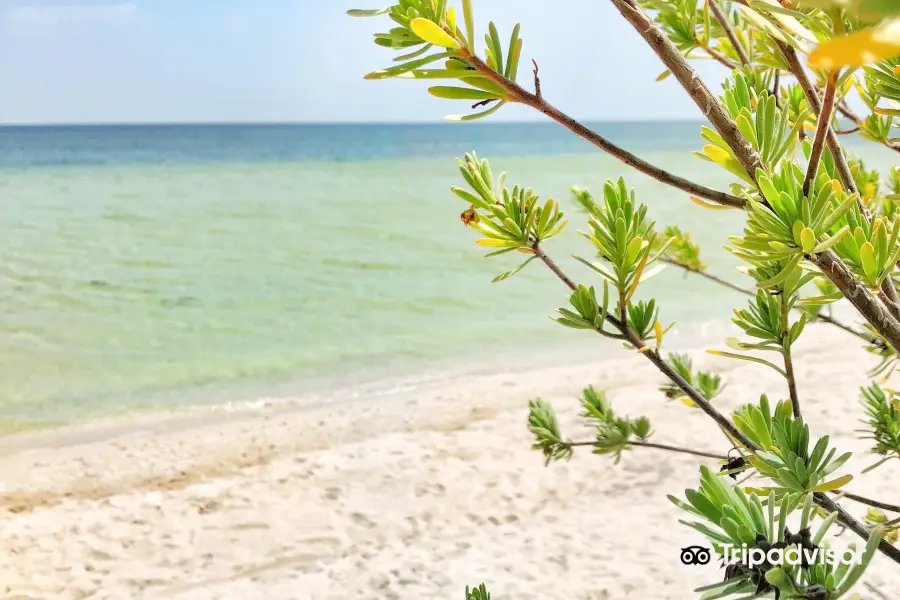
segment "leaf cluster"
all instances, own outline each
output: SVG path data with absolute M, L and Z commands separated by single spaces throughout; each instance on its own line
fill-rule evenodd
M 705 400 L 711 401 L 719 395 L 725 388 L 720 375 L 707 371 L 694 370 L 692 360 L 688 354 L 680 353 L 668 353 L 667 361 L 680 377 L 700 393 Z M 685 396 L 682 389 L 671 381 L 667 381 L 658 389 L 670 400 L 679 400 L 688 406 L 695 407 L 695 403 Z
M 735 414 L 733 420 L 738 428 L 762 449 L 750 458 L 750 463 L 763 475 L 769 478 L 775 485 L 772 489 L 780 494 L 803 492 L 820 492 L 838 489 L 853 479 L 850 474 L 826 481 L 827 477 L 841 467 L 851 456 L 850 451 L 834 459 L 836 448 L 829 448 L 829 436 L 824 436 L 818 439 L 811 451 L 809 429 L 803 421 L 792 417 L 790 404 L 786 402 L 779 403 L 773 412 L 767 397 L 762 395 L 759 405 L 748 404 Z

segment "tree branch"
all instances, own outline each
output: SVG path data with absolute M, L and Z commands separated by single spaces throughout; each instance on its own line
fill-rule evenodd
M 807 259 L 817 266 L 838 288 L 841 292 L 875 328 L 896 351 L 900 350 L 900 323 L 880 301 L 858 280 L 852 274 L 846 265 L 833 251 L 829 250 L 820 254 L 808 255 Z
M 858 503 L 893 512 L 900 513 L 900 506 L 890 504 L 867 498 L 867 497 L 849 493 L 843 493 L 840 491 L 835 491 L 833 493 Z
M 825 92 L 825 96 L 818 119 L 816 135 L 814 139 L 813 145 L 806 174 L 803 185 L 803 192 L 805 196 L 809 196 L 811 185 L 817 173 L 826 137 L 831 130 L 830 125 L 835 98 L 837 77 L 837 71 L 832 71 L 829 76 Z
M 670 40 L 636 3 L 635 0 L 611 0 L 622 15 L 647 42 L 674 76 L 686 90 L 699 108 L 733 151 L 739 161 L 754 182 L 757 169 L 766 170 L 757 152 L 741 133 L 732 119 Z
M 736 196 L 708 188 L 670 173 L 643 160 L 613 143 L 562 112 L 544 100 L 542 96 L 531 93 L 492 69 L 478 57 L 464 49 L 459 51 L 462 58 L 483 75 L 509 92 L 509 100 L 530 106 L 549 117 L 592 144 L 630 166 L 662 183 L 675 187 L 693 195 L 727 206 L 743 208 L 746 201 Z
M 651 349 L 640 353 L 646 357 L 668 378 L 674 383 L 699 407 L 709 416 L 732 438 L 754 453 L 761 449 L 738 429 L 721 413 L 664 361 L 657 350 Z M 863 539 L 868 539 L 869 533 L 865 526 L 822 492 L 813 494 L 816 504 L 828 511 L 838 513 L 838 521 Z M 577 286 L 536 243 L 533 247 L 535 254 L 573 291 Z M 616 318 L 608 314 L 606 320 L 618 327 L 626 341 L 636 348 L 643 348 L 643 342 L 637 334 Z M 883 540 L 879 544 L 880 551 L 900 564 L 900 550 Z
M 802 89 L 809 105 L 819 118 L 822 113 L 822 102 L 816 88 L 809 79 L 793 47 L 779 40 L 774 40 L 784 56 L 789 66 L 790 71 L 794 75 Z M 844 188 L 851 193 L 857 192 L 856 184 L 839 141 L 830 126 L 825 140 L 832 155 Z M 868 212 L 860 198 L 859 204 L 864 214 Z
M 695 456 L 720 460 L 727 460 L 727 457 L 723 455 L 681 447 L 663 444 L 649 442 L 635 441 L 630 441 L 626 443 L 630 446 L 656 449 L 692 455 Z M 596 441 L 572 442 L 565 442 L 560 445 L 568 447 L 591 446 L 598 446 L 598 442 Z
M 788 326 L 789 308 L 787 302 L 782 295 L 782 321 L 783 325 L 782 340 L 782 352 L 791 403 L 794 418 L 801 419 L 802 417 L 799 398 L 796 385 L 796 379 L 794 374 L 790 343 L 790 331 Z
M 698 43 L 699 47 L 707 53 L 710 57 L 723 66 L 730 70 L 733 70 L 739 67 L 729 61 L 719 53 L 714 50 L 706 44 L 702 44 Z
M 814 495 L 814 502 L 828 512 L 838 512 L 838 522 L 845 526 L 863 539 L 868 539 L 870 535 L 870 531 L 866 528 L 864 524 L 857 520 L 825 494 L 817 491 Z M 900 563 L 900 549 L 882 539 L 879 544 L 879 550 L 897 563 Z
M 733 439 L 745 446 L 748 450 L 755 451 L 759 449 L 757 445 L 739 430 L 728 418 L 723 415 L 697 390 L 685 380 L 662 358 L 657 350 L 651 349 L 640 353 L 646 357 L 669 379 L 685 393 L 688 397 L 720 426 Z M 637 349 L 642 349 L 646 345 L 635 332 L 628 327 L 627 323 L 607 313 L 606 320 L 618 329 L 625 340 Z M 578 287 L 539 246 L 536 242 L 532 248 L 535 253 L 554 274 L 573 291 Z
M 729 21 L 716 0 L 707 0 L 709 6 L 715 18 L 723 29 L 736 52 L 742 64 L 750 66 L 750 61 L 743 47 L 740 43 Z

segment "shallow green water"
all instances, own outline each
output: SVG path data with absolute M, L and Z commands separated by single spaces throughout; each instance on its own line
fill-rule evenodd
M 490 278 L 514 266 L 519 256 L 486 259 L 458 218 L 465 205 L 447 190 L 459 179 L 454 162 L 445 158 L 399 158 L 388 161 L 238 163 L 52 166 L 0 170 L 0 415 L 10 429 L 185 402 L 218 401 L 227 393 L 249 401 L 277 385 L 300 395 L 312 381 L 355 377 L 374 380 L 390 373 L 420 372 L 449 361 L 469 361 L 584 339 L 584 333 L 563 329 L 546 317 L 565 302 L 565 289 L 535 263 L 515 279 L 493 285 Z M 703 211 L 681 194 L 636 174 L 612 159 L 596 154 L 559 155 L 540 157 L 499 157 L 493 160 L 494 171 L 509 170 L 509 180 L 562 200 L 573 215 L 568 232 L 546 247 L 573 276 L 589 284 L 597 280 L 567 255 L 592 253 L 587 242 L 575 234 L 585 220 L 573 211 L 567 188 L 574 183 L 599 192 L 604 180 L 624 173 L 659 223 L 688 223 L 695 238 L 706 244 L 706 260 L 731 279 L 734 262 L 718 247 L 740 227 L 740 213 Z M 648 294 L 666 287 L 662 316 L 685 324 L 726 320 L 737 300 L 729 291 L 667 271 L 648 284 Z M 724 190 L 729 179 L 681 150 L 646 153 L 647 159 Z

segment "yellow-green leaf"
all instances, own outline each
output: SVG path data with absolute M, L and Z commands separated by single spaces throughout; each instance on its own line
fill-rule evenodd
M 711 210 L 729 210 L 735 208 L 731 206 L 718 204 L 709 203 L 697 197 L 691 196 L 690 198 L 692 202 L 704 208 Z
M 663 340 L 663 329 L 661 324 L 659 320 L 656 320 L 654 328 L 655 328 L 656 346 L 657 350 L 661 348 L 661 344 Z
M 496 239 L 485 238 L 476 240 L 476 244 L 480 246 L 491 247 L 501 247 L 514 248 L 522 245 L 517 241 Z
M 497 94 L 478 89 L 457 87 L 453 86 L 435 86 L 428 89 L 432 95 L 439 98 L 448 99 L 477 100 L 490 100 L 499 98 Z
M 839 489 L 848 483 L 853 479 L 853 475 L 849 474 L 846 474 L 828 482 L 816 486 L 812 491 L 817 492 L 825 492 Z
M 456 12 L 456 8 L 452 6 L 448 9 L 446 18 L 448 27 L 450 31 L 455 33 L 457 31 Z
M 459 42 L 452 37 L 438 25 L 428 19 L 422 18 L 415 18 L 410 23 L 410 29 L 421 39 L 434 45 L 446 48 L 457 49 L 461 48 Z
M 801 247 L 804 253 L 807 254 L 811 252 L 815 248 L 816 244 L 816 237 L 814 232 L 810 227 L 805 227 L 802 231 L 800 235 L 802 245 Z
M 863 270 L 867 278 L 874 279 L 877 273 L 877 265 L 874 246 L 870 242 L 866 241 L 860 248 L 860 260 L 862 264 Z
M 812 68 L 833 69 L 844 67 L 860 67 L 900 55 L 900 19 L 892 19 L 877 26 L 857 31 L 848 35 L 837 37 L 825 42 L 815 49 L 809 56 L 809 64 Z

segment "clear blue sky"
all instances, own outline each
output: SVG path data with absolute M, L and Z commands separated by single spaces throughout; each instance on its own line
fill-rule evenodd
M 388 19 L 353 19 L 345 16 L 345 9 L 383 7 L 386 0 L 134 0 L 129 2 L 102 0 L 0 0 L 0 123 L 203 122 L 439 121 L 444 114 L 462 112 L 464 105 L 429 97 L 420 81 L 363 81 L 363 74 L 389 64 L 394 52 L 372 45 L 372 34 L 392 24 Z M 700 114 L 674 80 L 654 83 L 662 68 L 657 58 L 605 0 L 474 0 L 479 27 L 494 19 L 506 37 L 517 20 L 522 22 L 523 64 L 538 59 L 546 98 L 580 119 L 697 119 Z M 498 119 L 519 120 L 540 118 L 521 106 L 497 114 Z M 717 85 L 724 71 L 711 63 L 699 69 Z M 551 8 L 563 3 L 565 10 Z

